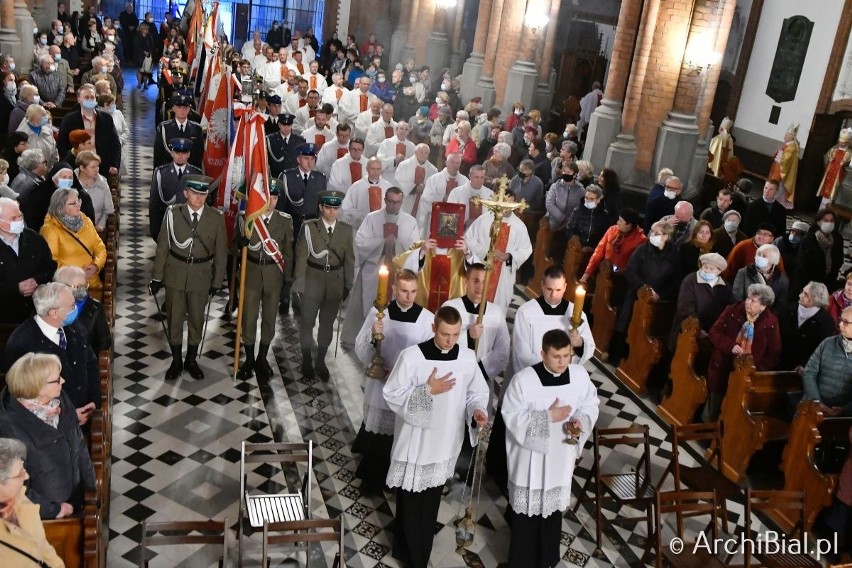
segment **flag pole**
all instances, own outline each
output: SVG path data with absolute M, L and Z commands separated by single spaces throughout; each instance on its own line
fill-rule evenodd
M 240 285 L 239 285 L 236 330 L 235 349 L 233 369 L 233 377 L 235 382 L 239 367 L 242 329 L 242 325 L 244 301 L 244 293 L 246 273 L 247 257 L 247 247 L 243 246 L 241 250 Z

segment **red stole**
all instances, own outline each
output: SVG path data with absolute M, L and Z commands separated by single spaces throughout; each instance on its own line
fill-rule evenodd
M 348 152 L 348 148 L 346 147 L 339 147 L 337 150 L 337 159 L 339 159 L 345 156 Z
M 379 118 L 378 116 L 371 116 L 371 123 L 375 123 Z
M 389 271 L 389 275 L 387 285 L 387 298 L 393 298 L 392 287 L 392 283 L 394 280 L 396 271 L 396 267 L 393 261 L 395 255 L 394 246 L 389 247 L 386 245 L 384 252 L 384 258 L 383 262 Z M 383 226 L 383 236 L 386 238 L 390 236 L 398 237 L 398 225 L 395 223 L 385 222 Z
M 343 94 L 343 90 L 341 88 L 337 88 L 335 96 L 337 101 L 339 102 Z
M 387 139 L 393 136 L 394 134 L 394 128 L 391 126 L 386 126 L 385 125 L 384 130 L 385 139 Z
M 414 179 L 416 193 L 415 196 L 415 201 L 411 212 L 412 216 L 416 216 L 418 212 L 420 200 L 424 189 L 416 187 L 423 183 L 426 171 L 423 166 L 415 166 Z
M 482 211 L 482 207 L 474 205 L 472 196 L 468 202 L 467 208 L 468 212 L 468 219 L 465 228 L 466 228 L 474 221 L 479 217 Z
M 351 161 L 349 165 L 350 175 L 352 184 L 362 179 L 363 173 L 362 164 L 359 162 Z
M 367 95 L 362 94 L 359 98 L 360 98 L 360 112 L 364 112 L 367 110 L 368 106 L 368 99 Z M 338 98 L 340 97 L 342 92 L 338 90 Z
M 831 157 L 827 165 L 820 190 L 820 196 L 827 199 L 831 199 L 832 195 L 837 184 L 842 181 L 843 173 L 843 161 L 846 151 L 842 149 L 838 148 L 831 153 Z
M 406 154 L 406 147 L 404 143 L 398 143 L 395 145 L 395 149 L 396 155 L 400 155 L 405 156 Z
M 368 196 L 370 213 L 378 210 L 382 207 L 383 192 L 382 187 L 374 185 L 370 185 L 368 188 Z
M 317 90 L 317 79 L 315 75 L 311 75 L 309 81 L 309 88 L 313 90 Z
M 324 139 L 326 139 L 325 135 L 320 134 L 316 134 L 315 137 L 315 144 L 317 147 L 317 149 L 321 149 L 326 140 Z
M 446 202 L 452 190 L 458 186 L 458 182 L 457 179 L 452 179 L 448 178 L 446 184 L 445 189 L 445 193 L 443 201 Z
M 487 297 L 488 301 L 493 302 L 495 297 L 498 283 L 501 275 L 501 271 L 505 263 L 494 259 L 492 262 L 492 270 Z M 509 223 L 502 222 L 500 227 L 495 245 L 495 250 L 499 250 L 505 252 L 508 244 L 510 229 Z
M 309 118 L 313 119 L 318 111 L 318 109 L 310 109 L 309 107 Z
M 303 107 L 307 104 L 307 100 L 305 99 L 300 99 L 298 104 L 299 108 Z
M 421 166 L 416 166 L 414 174 L 414 182 L 416 186 L 423 183 L 425 179 L 425 175 L 426 171 L 425 167 Z
M 296 65 L 300 75 L 304 74 L 304 65 L 301 63 L 299 63 Z

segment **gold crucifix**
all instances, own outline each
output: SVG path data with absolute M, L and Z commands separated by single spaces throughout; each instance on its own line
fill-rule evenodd
M 482 324 L 488 299 L 488 293 L 492 271 L 496 243 L 504 215 L 508 212 L 522 212 L 528 208 L 528 204 L 523 200 L 516 202 L 507 192 L 509 184 L 509 179 L 505 175 L 497 180 L 499 191 L 490 199 L 483 199 L 479 197 L 475 197 L 470 200 L 474 205 L 484 207 L 490 211 L 494 217 L 489 233 L 490 239 L 489 247 L 485 262 L 486 272 L 483 288 L 483 297 L 480 303 L 476 324 Z M 475 340 L 474 350 L 478 350 L 479 338 Z

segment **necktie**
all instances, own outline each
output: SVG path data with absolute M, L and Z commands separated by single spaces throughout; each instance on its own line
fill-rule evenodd
M 60 327 L 57 332 L 59 337 L 59 346 L 62 350 L 66 350 L 67 348 L 67 339 L 64 330 Z
M 304 174 L 304 181 L 306 185 L 308 184 L 309 176 L 309 174 Z
M 184 172 L 183 168 L 178 168 L 177 172 L 178 176 L 178 179 L 181 179 L 182 175 L 184 174 Z
M 333 227 L 329 226 L 327 230 L 328 230 L 328 234 L 330 238 L 333 234 Z
M 194 230 L 197 226 L 199 221 L 198 214 L 197 212 L 193 212 L 192 217 L 192 227 Z
M 180 125 L 179 126 L 179 131 L 183 134 L 185 131 L 185 126 L 186 125 L 182 124 Z

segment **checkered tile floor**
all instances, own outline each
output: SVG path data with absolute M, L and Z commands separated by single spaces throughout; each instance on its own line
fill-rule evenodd
M 197 382 L 185 375 L 177 382 L 163 381 L 170 357 L 162 328 L 154 318 L 157 309 L 147 291 L 155 245 L 147 236 L 147 202 L 152 170 L 152 148 L 155 90 L 135 90 L 133 73 L 127 73 L 126 113 L 132 132 L 123 191 L 116 342 L 112 499 L 108 566 L 121 568 L 139 565 L 140 521 L 228 519 L 235 523 L 239 496 L 239 449 L 241 440 L 257 442 L 314 440 L 316 488 L 311 506 L 317 517 L 344 517 L 347 568 L 398 567 L 390 552 L 394 500 L 362 496 L 354 473 L 357 463 L 349 449 L 361 422 L 364 374 L 350 354 L 342 352 L 330 363 L 332 378 L 329 384 L 303 378 L 299 371 L 301 360 L 295 323 L 292 318 L 280 319 L 273 352 L 278 373 L 270 382 L 249 381 L 235 384 L 230 376 L 235 325 L 223 312 L 225 297 L 214 299 L 201 364 L 207 379 Z M 494 568 L 508 556 L 508 528 L 503 517 L 506 501 L 487 477 L 477 515 L 476 540 L 470 549 L 457 554 L 452 523 L 459 516 L 463 483 L 449 483 L 439 514 L 432 563 L 437 568 L 470 566 Z M 630 530 L 607 523 L 602 551 L 594 551 L 594 510 L 591 503 L 580 508 L 577 516 L 567 512 L 563 525 L 561 566 L 643 566 L 644 523 Z M 670 443 L 649 402 L 634 398 L 605 371 L 589 365 L 602 400 L 599 427 L 619 427 L 641 422 L 651 425 L 654 479 L 658 478 L 670 458 Z M 216 550 L 187 548 L 162 552 L 153 565 L 179 567 L 216 565 Z M 249 484 L 275 491 L 294 478 L 261 466 L 251 473 Z M 590 475 L 592 456 L 588 448 L 575 472 L 575 485 L 581 486 Z M 613 452 L 605 458 L 606 469 L 630 462 L 631 456 Z M 509 317 L 523 299 L 517 295 Z M 248 565 L 258 565 L 258 552 Z M 731 520 L 738 521 L 740 514 L 733 510 Z

